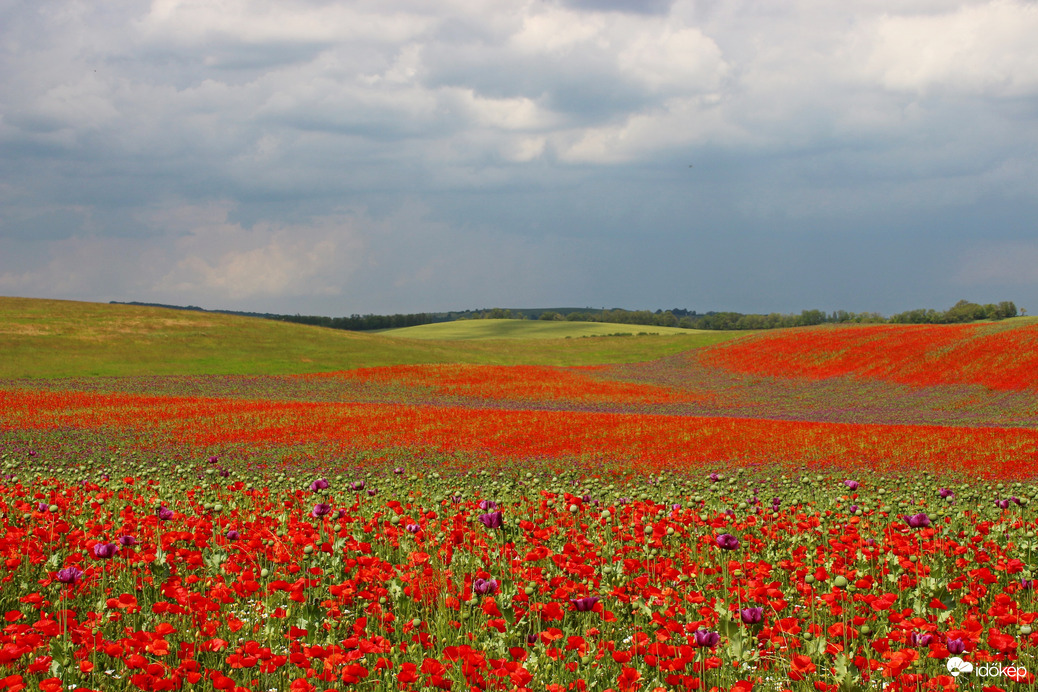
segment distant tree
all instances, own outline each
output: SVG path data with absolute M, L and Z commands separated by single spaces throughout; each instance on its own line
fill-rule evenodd
M 960 300 L 951 308 L 945 314 L 943 321 L 951 323 L 960 323 L 974 321 L 984 319 L 985 315 L 984 306 L 964 300 Z

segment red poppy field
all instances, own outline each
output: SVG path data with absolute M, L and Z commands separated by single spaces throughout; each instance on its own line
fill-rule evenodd
M 0 690 L 659 690 L 1032 690 L 1038 670 L 1038 538 L 1038 396 L 1038 324 L 1024 321 L 1014 325 L 829 327 L 764 333 L 647 363 L 599 366 L 404 365 L 315 374 L 6 380 L 0 383 L 0 614 Z

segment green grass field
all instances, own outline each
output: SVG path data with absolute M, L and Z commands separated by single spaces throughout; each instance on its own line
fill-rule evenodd
M 412 363 L 473 363 L 494 364 L 583 365 L 645 361 L 741 336 L 742 332 L 685 332 L 680 336 L 638 336 L 579 338 L 519 338 L 514 333 L 507 338 L 421 339 L 336 330 L 255 318 L 149 307 L 52 300 L 0 297 L 0 378 L 39 378 L 97 376 L 304 373 Z M 632 329 L 628 326 L 582 323 L 560 323 L 564 327 L 587 326 L 613 332 Z M 541 326 L 537 321 L 517 321 L 520 329 Z
M 668 327 L 660 327 L 606 323 L 499 319 L 486 320 L 463 320 L 380 331 L 383 335 L 402 338 L 429 340 L 532 339 L 551 339 L 584 337 L 652 335 L 689 336 L 700 336 L 710 333 L 703 330 L 691 330 Z

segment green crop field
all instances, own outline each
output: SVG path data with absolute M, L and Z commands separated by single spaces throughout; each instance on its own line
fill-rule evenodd
M 380 331 L 384 335 L 403 338 L 431 340 L 518 339 L 550 339 L 584 337 L 654 335 L 664 335 L 702 338 L 712 333 L 704 330 L 691 330 L 668 327 L 588 322 L 548 321 L 506 319 L 463 320 Z
M 692 332 L 676 337 L 658 335 L 582 338 L 520 338 L 516 337 L 478 340 L 398 338 L 392 335 L 342 331 L 247 317 L 149 307 L 52 300 L 0 297 L 0 378 L 34 378 L 98 376 L 305 373 L 399 364 L 450 363 L 581 365 L 645 361 L 742 335 L 734 332 Z M 560 326 L 604 328 L 608 334 L 629 326 L 563 322 Z M 538 322 L 514 321 L 526 327 L 538 327 Z

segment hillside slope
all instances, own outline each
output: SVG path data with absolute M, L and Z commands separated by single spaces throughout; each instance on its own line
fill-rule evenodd
M 661 327 L 610 323 L 500 319 L 481 319 L 429 324 L 381 331 L 382 335 L 402 338 L 444 340 L 559 338 L 614 336 L 659 335 L 694 337 L 702 338 L 712 333 L 705 330 L 690 330 L 671 327 Z
M 0 297 L 0 378 L 38 378 L 108 376 L 226 374 L 284 374 L 335 371 L 364 367 L 426 363 L 526 364 L 533 365 L 585 365 L 647 361 L 736 335 L 714 331 L 701 337 L 673 338 L 657 336 L 602 337 L 592 339 L 422 340 L 329 329 L 256 318 L 120 304 Z
M 1038 318 L 1028 317 L 995 322 L 954 325 L 871 325 L 831 326 L 764 332 L 703 350 L 697 355 L 701 363 L 737 373 L 774 377 L 816 380 L 848 378 L 924 386 L 937 385 L 980 385 L 995 391 L 1038 390 Z

